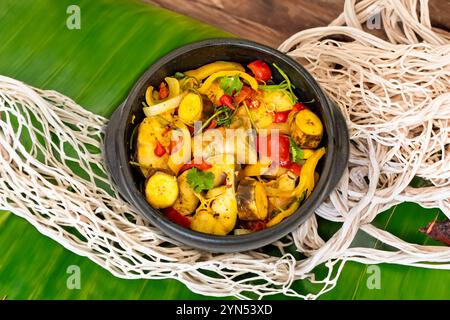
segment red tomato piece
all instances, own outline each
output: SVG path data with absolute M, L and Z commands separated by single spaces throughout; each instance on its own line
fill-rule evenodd
M 252 72 L 255 78 L 259 81 L 266 82 L 271 79 L 272 76 L 271 71 L 269 67 L 264 61 L 260 60 L 256 60 L 246 66 L 252 71 Z

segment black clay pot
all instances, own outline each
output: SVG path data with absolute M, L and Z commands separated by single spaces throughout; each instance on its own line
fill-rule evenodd
M 349 153 L 349 140 L 346 124 L 339 111 L 308 72 L 295 61 L 277 50 L 246 40 L 227 38 L 221 38 L 197 42 L 172 51 L 150 67 L 141 77 L 135 85 L 124 103 L 114 113 L 107 127 L 105 141 L 105 155 L 108 169 L 122 196 L 135 207 L 138 212 L 165 233 L 181 243 L 197 248 L 214 252 L 230 252 L 243 251 L 258 248 L 273 242 L 299 227 L 325 199 L 335 187 L 340 179 L 347 164 Z M 151 207 L 146 201 L 141 188 L 144 178 L 129 164 L 130 154 L 130 137 L 133 131 L 132 116 L 135 115 L 135 125 L 143 120 L 142 104 L 147 86 L 159 84 L 165 77 L 179 71 L 189 70 L 217 60 L 237 61 L 245 65 L 256 59 L 261 59 L 270 64 L 275 63 L 285 71 L 295 86 L 299 101 L 307 101 L 314 99 L 314 103 L 308 105 L 321 119 L 325 128 L 325 134 L 321 144 L 327 148 L 327 154 L 320 161 L 317 170 L 321 176 L 311 195 L 294 214 L 275 226 L 264 230 L 244 235 L 215 236 L 201 233 L 184 228 L 170 221 L 159 211 Z M 275 82 L 283 80 L 276 70 L 272 70 Z

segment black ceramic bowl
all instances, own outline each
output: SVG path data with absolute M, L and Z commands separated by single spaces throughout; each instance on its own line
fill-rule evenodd
M 105 155 L 108 168 L 122 196 L 134 206 L 138 212 L 168 235 L 183 244 L 213 252 L 235 252 L 258 248 L 273 242 L 299 227 L 314 211 L 330 193 L 339 181 L 346 166 L 349 152 L 349 143 L 347 127 L 341 114 L 312 77 L 301 65 L 279 51 L 250 41 L 230 38 L 220 38 L 193 43 L 172 51 L 150 67 L 137 82 L 124 103 L 114 113 L 107 127 L 105 141 Z M 189 70 L 217 60 L 237 61 L 245 65 L 256 59 L 261 59 L 270 65 L 275 63 L 285 71 L 295 86 L 299 101 L 308 101 L 314 98 L 314 103 L 308 105 L 321 119 L 326 129 L 321 145 L 326 146 L 327 152 L 318 164 L 319 180 L 310 196 L 295 213 L 277 225 L 270 228 L 249 234 L 236 236 L 232 235 L 220 236 L 204 234 L 184 228 L 170 221 L 159 211 L 153 208 L 147 203 L 141 189 L 142 179 L 136 169 L 129 165 L 130 153 L 130 138 L 133 128 L 131 118 L 135 116 L 135 125 L 143 120 L 142 104 L 147 86 L 159 84 L 167 76 L 172 75 L 176 72 Z M 282 80 L 281 75 L 271 67 L 275 83 Z

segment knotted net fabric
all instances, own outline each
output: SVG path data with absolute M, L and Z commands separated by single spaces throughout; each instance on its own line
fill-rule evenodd
M 309 299 L 315 298 L 333 288 L 346 261 L 374 264 L 383 262 L 431 268 L 450 269 L 450 248 L 409 243 L 371 223 L 379 213 L 401 202 L 410 201 L 425 207 L 439 208 L 450 218 L 450 38 L 447 33 L 431 27 L 427 1 L 409 0 L 347 0 L 341 15 L 327 27 L 304 30 L 287 39 L 279 48 L 304 65 L 341 109 L 350 131 L 351 149 L 349 164 L 338 186 L 316 212 L 317 216 L 343 224 L 327 242 L 319 236 L 317 217 L 313 216 L 292 234 L 274 244 L 281 254 L 269 254 L 261 250 L 230 254 L 214 254 L 193 249 L 176 242 L 151 225 L 121 198 L 107 175 L 101 151 L 107 119 L 89 112 L 58 92 L 41 90 L 4 76 L 0 77 L 0 209 L 10 211 L 26 219 L 40 231 L 74 252 L 87 257 L 118 277 L 130 279 L 140 278 L 153 279 L 173 278 L 182 281 L 194 292 L 212 296 L 261 297 L 278 293 Z M 350 246 L 359 229 L 392 248 L 388 250 Z M 319 285 L 316 292 L 298 292 L 291 286 L 297 279 L 306 279 Z M 430 187 L 414 188 L 409 186 L 414 175 L 433 182 Z M 317 279 L 313 269 L 323 263 L 329 271 L 324 278 Z M 297 259 L 286 247 L 293 247 L 306 258 Z

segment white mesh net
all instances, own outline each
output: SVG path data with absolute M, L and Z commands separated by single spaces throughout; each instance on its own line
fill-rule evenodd
M 344 12 L 330 26 L 302 31 L 285 41 L 279 48 L 302 63 L 336 102 L 345 116 L 351 135 L 351 152 L 349 165 L 338 187 L 315 213 L 325 219 L 343 223 L 340 229 L 326 242 L 317 233 L 318 224 L 315 215 L 289 236 L 275 243 L 281 254 L 273 255 L 259 251 L 230 254 L 213 254 L 192 249 L 177 243 L 146 222 L 121 199 L 110 183 L 104 167 L 101 151 L 103 131 L 108 120 L 87 111 L 68 98 L 56 92 L 40 90 L 0 75 L 0 209 L 8 210 L 28 220 L 42 233 L 54 239 L 73 252 L 87 257 L 120 278 L 179 279 L 195 292 L 213 296 L 260 297 L 278 293 L 312 299 L 333 288 L 346 260 L 356 261 L 369 264 L 385 262 L 433 268 L 450 269 L 450 248 L 419 245 L 407 242 L 371 224 L 377 214 L 403 201 L 412 201 L 427 207 L 438 207 L 450 218 L 450 92 L 450 38 L 445 33 L 431 28 L 426 1 L 408 0 L 366 0 L 357 2 L 350 0 L 345 2 Z M 379 241 L 396 249 L 391 251 L 350 246 L 358 230 L 362 230 Z M 364 31 L 364 23 L 378 14 L 387 42 Z M 298 279 L 307 279 L 321 286 L 318 292 L 301 293 L 294 290 L 291 283 Z M 433 186 L 422 188 L 408 187 L 414 175 L 432 181 Z M 328 269 L 327 277 L 316 279 L 313 269 L 323 262 Z M 283 249 L 293 245 L 307 257 L 299 261 Z

